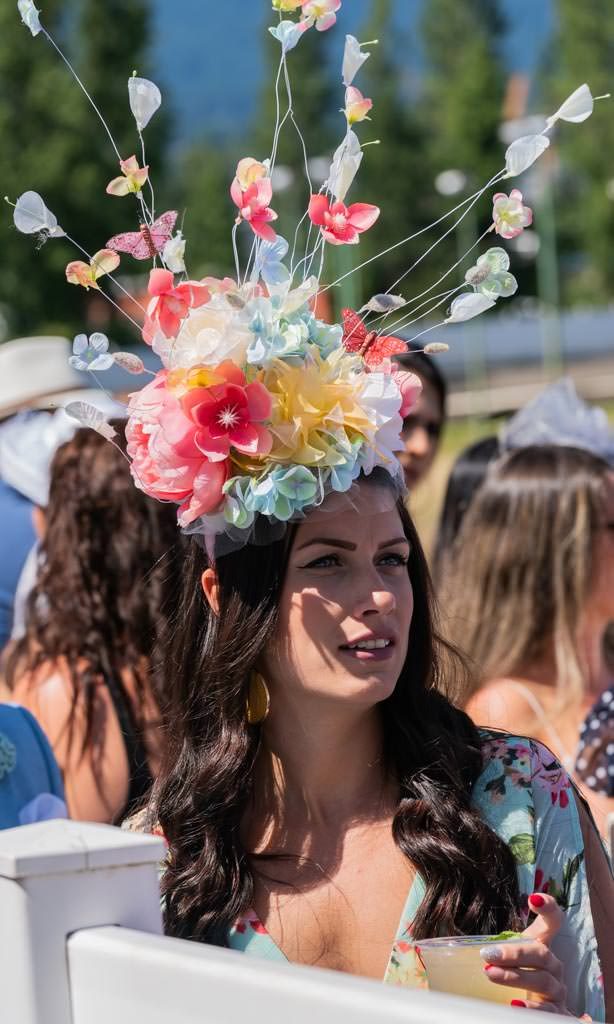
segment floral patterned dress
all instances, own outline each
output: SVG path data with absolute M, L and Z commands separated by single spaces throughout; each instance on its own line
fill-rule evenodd
M 565 966 L 565 980 L 568 991 L 568 1008 L 579 1016 L 587 1012 L 596 1022 L 605 1020 L 603 981 L 591 908 L 584 858 L 584 845 L 578 812 L 568 775 L 546 747 L 529 739 L 483 731 L 484 768 L 474 787 L 472 801 L 486 822 L 510 847 L 515 858 L 524 911 L 528 918 L 527 895 L 539 891 L 552 894 L 565 912 L 565 923 L 551 946 Z M 420 876 L 415 876 L 393 944 L 383 982 L 413 988 L 427 988 L 424 973 L 416 959 L 412 944 L 412 923 L 424 895 L 424 884 Z M 231 948 L 283 963 L 287 959 L 254 913 L 250 912 L 240 919 L 229 932 L 228 943 Z

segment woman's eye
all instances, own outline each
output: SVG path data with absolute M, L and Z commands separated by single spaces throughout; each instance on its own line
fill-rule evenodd
M 339 557 L 333 553 L 329 555 L 323 556 L 309 563 L 305 568 L 327 568 L 333 566 L 337 566 L 340 564 Z
M 383 557 L 380 561 L 379 565 L 392 566 L 407 566 L 408 562 L 408 556 L 399 554 L 391 554 Z

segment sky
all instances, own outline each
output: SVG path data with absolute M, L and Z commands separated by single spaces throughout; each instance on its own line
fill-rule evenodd
M 274 24 L 270 0 L 180 0 L 181 17 L 177 15 L 178 0 L 151 0 L 154 11 L 154 69 L 175 117 L 176 140 L 180 145 L 205 133 L 221 136 L 238 134 L 256 112 L 257 100 L 263 76 L 263 43 L 267 25 Z M 500 0 L 508 25 L 504 56 L 509 70 L 531 72 L 536 66 L 550 37 L 553 26 L 553 0 Z M 419 73 L 420 60 L 418 23 L 424 0 L 395 0 L 397 26 L 409 75 Z M 358 34 L 368 15 L 372 0 L 345 0 L 335 31 L 340 63 L 345 33 Z

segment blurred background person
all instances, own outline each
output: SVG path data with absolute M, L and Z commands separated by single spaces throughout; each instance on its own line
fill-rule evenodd
M 101 390 L 83 387 L 83 377 L 69 366 L 70 344 L 66 339 L 56 337 L 19 338 L 0 346 L 0 524 L 0 650 L 7 644 L 15 626 L 15 601 L 20 579 L 24 594 L 32 581 L 36 540 L 33 518 L 34 506 L 46 506 L 51 461 L 58 446 L 73 436 L 78 424 L 58 408 L 73 400 L 86 400 L 104 410 L 107 415 L 118 415 L 122 410 Z
M 11 696 L 31 710 L 48 736 L 63 775 L 70 816 L 93 821 L 119 821 L 145 797 L 158 766 L 164 740 L 160 717 L 164 703 L 164 684 L 158 670 L 158 650 L 165 645 L 176 580 L 181 570 L 180 535 L 177 530 L 175 506 L 152 501 L 134 487 L 127 462 L 119 449 L 91 430 L 79 429 L 71 440 L 59 448 L 52 463 L 48 510 L 37 510 L 36 517 L 41 538 L 36 583 L 28 599 L 24 635 L 9 648 L 5 660 L 5 679 Z M 114 420 L 115 429 L 123 431 L 123 424 Z
M 61 775 L 48 741 L 34 717 L 24 708 L 9 704 L 0 704 L 0 829 L 11 828 L 53 818 L 63 818 L 67 816 Z
M 498 438 L 494 435 L 490 435 L 471 444 L 460 453 L 451 469 L 445 494 L 434 549 L 432 564 L 432 574 L 436 587 L 442 577 L 446 558 L 450 556 L 455 541 L 466 513 L 475 494 L 483 482 L 490 465 L 500 454 L 500 446 Z
M 585 450 L 556 445 L 527 447 L 510 453 L 493 464 L 467 512 L 442 581 L 443 631 L 468 654 L 474 672 L 472 688 L 465 696 L 466 707 L 476 723 L 536 737 L 549 746 L 570 771 L 576 770 L 582 724 L 595 718 L 591 710 L 613 681 L 604 653 L 603 635 L 614 614 L 614 473 L 605 461 Z M 591 793 L 592 808 L 601 828 L 605 829 L 605 814 L 614 808 L 614 801 Z
M 404 446 L 400 459 L 404 471 L 406 483 L 410 492 L 427 476 L 436 456 L 446 418 L 447 385 L 444 376 L 433 358 L 422 352 L 408 352 L 407 355 L 398 356 L 395 360 L 404 369 L 417 375 L 422 382 L 422 392 L 412 408 L 411 414 L 403 421 L 402 439 Z

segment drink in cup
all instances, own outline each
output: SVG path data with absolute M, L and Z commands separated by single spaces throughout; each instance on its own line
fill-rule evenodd
M 520 935 L 513 935 L 509 937 L 485 936 L 460 936 L 435 938 L 415 943 L 415 951 L 426 972 L 429 989 L 437 991 L 509 1005 L 512 999 L 526 1000 L 526 990 L 498 985 L 490 981 L 484 969 L 486 962 L 480 955 L 480 950 L 486 946 L 505 946 L 531 941 Z

